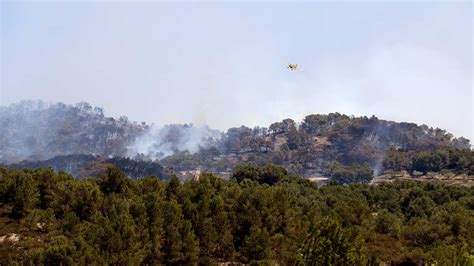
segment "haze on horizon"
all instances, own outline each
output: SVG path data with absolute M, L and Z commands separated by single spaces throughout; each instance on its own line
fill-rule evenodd
M 445 129 L 459 136 L 474 139 L 472 44 L 473 27 L 471 2 L 402 2 L 398 3 L 314 2 L 299 3 L 271 2 L 252 3 L 146 2 L 75 2 L 13 2 L 1 1 L 1 46 L 0 105 L 6 105 L 26 99 L 41 99 L 45 101 L 71 103 L 85 101 L 104 108 L 107 115 L 117 117 L 125 114 L 132 120 L 159 124 L 191 122 L 221 129 L 240 125 L 261 126 L 289 117 L 300 121 L 306 114 L 336 112 L 357 115 L 375 115 L 383 119 L 412 122 Z M 291 72 L 286 69 L 287 63 L 297 63 L 303 71 Z

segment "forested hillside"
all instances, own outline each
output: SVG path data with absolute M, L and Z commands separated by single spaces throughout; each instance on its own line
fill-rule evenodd
M 268 128 L 254 128 L 242 127 L 229 129 L 223 136 L 218 147 L 203 148 L 196 154 L 181 152 L 160 160 L 162 164 L 173 166 L 180 170 L 200 168 L 224 175 L 243 163 L 262 166 L 271 163 L 282 165 L 291 172 L 308 177 L 321 175 L 335 178 L 339 181 L 345 183 L 370 181 L 374 175 L 378 175 L 386 171 L 402 171 L 427 173 L 441 171 L 452 174 L 474 175 L 473 156 L 469 140 L 462 138 L 455 138 L 445 130 L 429 128 L 425 125 L 419 126 L 412 123 L 397 123 L 378 119 L 374 117 L 352 117 L 335 113 L 326 115 L 307 115 L 300 125 L 291 119 L 271 124 Z
M 49 169 L 27 170 L 0 169 L 0 264 L 5 265 L 16 263 L 31 265 L 107 264 L 124 265 L 136 264 L 159 265 L 211 264 L 228 262 L 273 265 L 373 265 L 381 264 L 410 265 L 472 265 L 474 261 L 474 188 L 427 182 L 402 181 L 374 186 L 356 184 L 341 186 L 333 182 L 321 188 L 303 178 L 288 173 L 284 168 L 270 165 L 261 168 L 249 167 L 239 168 L 228 181 L 209 174 L 202 174 L 199 179 L 180 183 L 175 177 L 167 183 L 153 176 L 132 181 L 116 168 L 109 168 L 99 178 L 78 179 L 63 173 L 55 173 Z
M 31 161 L 46 160 L 55 156 L 77 154 L 82 154 L 104 156 L 117 156 L 126 154 L 126 148 L 139 134 L 147 129 L 147 124 L 131 122 L 124 116 L 118 119 L 104 116 L 102 108 L 94 107 L 87 103 L 79 103 L 75 105 L 68 105 L 61 103 L 51 104 L 40 101 L 24 101 L 7 107 L 0 107 L 0 126 L 2 133 L 0 137 L 0 163 L 14 163 L 27 159 Z
M 51 167 L 55 172 L 63 171 L 75 176 L 76 178 L 97 177 L 106 170 L 108 166 L 115 166 L 130 178 L 137 179 L 148 176 L 154 176 L 162 178 L 164 180 L 169 180 L 174 173 L 174 170 L 166 168 L 156 162 L 139 160 L 133 160 L 128 158 L 118 157 L 107 158 L 90 155 L 75 154 L 73 155 L 57 156 L 47 160 L 41 161 L 24 161 L 17 164 L 12 164 L 9 166 L 17 169 L 34 168 L 47 168 Z
M 82 103 L 74 105 L 48 104 L 38 101 L 31 101 L 0 108 L 0 123 L 2 131 L 0 138 L 0 164 L 27 167 L 50 166 L 57 170 L 63 170 L 78 176 L 94 175 L 99 172 L 80 168 L 90 163 L 82 163 L 85 154 L 97 157 L 94 161 L 111 162 L 115 158 L 127 157 L 129 161 L 119 159 L 113 162 L 129 176 L 130 165 L 147 163 L 177 174 L 182 171 L 205 170 L 227 178 L 241 164 L 260 166 L 272 163 L 283 166 L 292 173 L 306 177 L 321 176 L 333 178 L 343 183 L 366 183 L 379 174 L 405 171 L 410 175 L 423 175 L 434 173 L 451 176 L 474 176 L 473 155 L 469 140 L 462 137 L 456 138 L 445 130 L 411 123 L 387 121 L 372 117 L 353 117 L 337 113 L 308 115 L 299 124 L 291 119 L 285 119 L 265 127 L 245 127 L 231 128 L 224 132 L 213 130 L 206 126 L 198 127 L 188 124 L 175 124 L 158 127 L 144 123 L 131 122 L 124 116 L 118 119 L 105 117 L 101 108 Z M 155 173 L 136 170 L 131 177 L 139 178 Z

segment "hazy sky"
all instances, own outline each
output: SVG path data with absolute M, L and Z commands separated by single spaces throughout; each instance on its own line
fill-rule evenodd
M 308 2 L 304 3 L 276 2 L 214 2 L 85 2 L 15 2 L 1 1 L 1 74 L 0 105 L 6 105 L 25 99 L 42 99 L 46 101 L 72 103 L 83 101 L 105 108 L 106 115 L 114 116 L 127 115 L 130 119 L 158 124 L 192 122 L 221 129 L 244 124 L 249 126 L 262 125 L 289 117 L 299 121 L 307 114 L 335 112 L 357 115 L 375 115 L 383 119 L 414 122 L 447 129 L 457 135 L 473 139 L 473 6 L 469 1 L 453 3 L 413 2 L 384 3 L 380 2 Z M 302 71 L 292 72 L 286 69 L 286 63 L 298 63 Z

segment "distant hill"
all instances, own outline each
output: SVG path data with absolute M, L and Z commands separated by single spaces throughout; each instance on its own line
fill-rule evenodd
M 221 134 L 220 131 L 210 129 L 206 126 L 200 127 L 184 124 L 174 124 L 161 127 L 130 121 L 125 115 L 117 119 L 104 116 L 103 109 L 83 102 L 73 105 L 68 105 L 61 103 L 50 104 L 39 101 L 23 101 L 6 107 L 0 107 L 0 125 L 2 132 L 0 136 L 0 163 L 14 163 L 24 160 L 36 161 L 49 159 L 58 156 L 77 154 L 84 154 L 109 157 L 122 156 L 134 156 L 138 153 L 146 154 L 146 156 L 155 159 L 171 155 L 177 152 L 187 150 L 195 153 L 203 145 L 215 145 Z
M 139 135 L 147 129 L 147 125 L 128 121 L 127 117 L 116 119 L 104 116 L 102 108 L 94 107 L 87 103 L 80 103 L 73 105 L 68 105 L 60 103 L 50 104 L 39 101 L 25 101 L 6 107 L 0 107 L 0 125 L 2 132 L 0 136 L 0 162 L 7 163 L 12 163 L 27 159 L 32 160 L 46 160 L 56 156 L 76 154 L 85 154 L 101 156 L 118 156 L 126 154 L 126 147 Z
M 6 107 L 0 107 L 0 123 L 3 134 L 0 135 L 0 163 L 30 166 L 35 163 L 44 166 L 50 164 L 56 168 L 68 171 L 80 176 L 94 171 L 81 170 L 83 159 L 90 167 L 90 161 L 105 161 L 109 163 L 118 158 L 128 158 L 126 165 L 133 164 L 142 167 L 138 162 L 150 162 L 175 172 L 198 169 L 228 176 L 238 165 L 245 164 L 262 166 L 271 163 L 283 166 L 293 173 L 305 176 L 328 176 L 345 183 L 370 181 L 372 177 L 385 171 L 432 172 L 448 171 L 457 174 L 473 175 L 474 171 L 470 141 L 462 137 L 456 138 L 445 130 L 412 123 L 387 121 L 372 117 L 355 117 L 337 113 L 307 115 L 300 124 L 291 119 L 285 119 L 265 127 L 247 127 L 231 128 L 224 132 L 213 130 L 206 126 L 198 127 L 188 124 L 173 124 L 159 128 L 151 125 L 129 121 L 124 115 L 118 119 L 104 116 L 102 109 L 85 103 L 66 105 L 61 103 L 47 104 L 40 101 L 25 101 Z M 130 169 L 134 178 L 149 172 Z M 90 155 L 93 157 L 82 157 L 76 162 L 76 155 Z
M 194 154 L 183 152 L 161 159 L 163 165 L 171 165 L 180 170 L 200 167 L 218 173 L 225 173 L 233 170 L 238 164 L 264 165 L 272 163 L 284 166 L 291 172 L 309 177 L 322 175 L 335 178 L 344 183 L 370 181 L 373 175 L 377 175 L 386 170 L 398 171 L 402 170 L 427 172 L 443 170 L 474 175 L 473 158 L 469 140 L 464 138 L 454 138 L 452 134 L 440 129 L 411 123 L 386 121 L 373 117 L 352 117 L 337 113 L 324 115 L 318 114 L 309 115 L 299 124 L 289 118 L 272 124 L 267 128 L 254 128 L 242 127 L 229 129 L 220 140 L 218 146 L 203 149 Z
M 165 168 L 158 163 L 149 161 L 135 160 L 120 157 L 108 158 L 101 157 L 90 155 L 67 155 L 63 156 L 59 156 L 43 161 L 22 161 L 21 163 L 9 165 L 12 167 L 17 169 L 30 168 L 41 168 L 52 167 L 55 172 L 64 171 L 78 178 L 95 177 L 105 172 L 108 166 L 114 165 L 118 167 L 124 174 L 133 179 L 139 179 L 148 176 L 155 176 L 165 180 L 169 180 L 173 174 L 172 170 Z

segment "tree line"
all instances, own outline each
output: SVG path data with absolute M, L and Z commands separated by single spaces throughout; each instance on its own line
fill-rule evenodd
M 359 184 L 343 185 L 333 182 L 321 187 L 278 166 L 270 165 L 259 167 L 246 165 L 238 168 L 228 181 L 205 172 L 197 179 L 181 183 L 175 176 L 168 182 L 152 176 L 137 180 L 128 179 L 118 168 L 110 167 L 97 178 L 76 179 L 63 172 L 56 173 L 49 168 L 16 170 L 9 168 L 0 168 L 0 237 L 14 232 L 20 236 L 16 243 L 6 241 L 0 247 L 0 264 L 69 265 L 79 264 L 160 265 L 182 265 L 213 264 L 221 262 L 246 263 L 256 265 L 377 265 L 384 263 L 403 265 L 437 264 L 442 265 L 468 265 L 474 263 L 474 188 L 427 182 L 401 181 L 373 186 Z
M 160 163 L 181 170 L 201 168 L 215 172 L 224 172 L 235 168 L 244 163 L 260 166 L 275 164 L 283 166 L 293 173 L 305 176 L 322 175 L 334 178 L 342 183 L 369 183 L 374 173 L 381 174 L 385 171 L 408 171 L 411 175 L 414 171 L 423 173 L 436 172 L 473 175 L 474 171 L 472 164 L 473 153 L 470 148 L 470 140 L 463 138 L 455 138 L 445 130 L 411 123 L 398 123 L 379 119 L 375 117 L 352 117 L 337 113 L 332 113 L 327 115 L 315 114 L 306 116 L 300 124 L 289 118 L 272 124 L 267 128 L 257 127 L 253 128 L 243 127 L 228 129 L 216 147 L 204 147 L 194 154 L 184 151 L 162 159 Z

